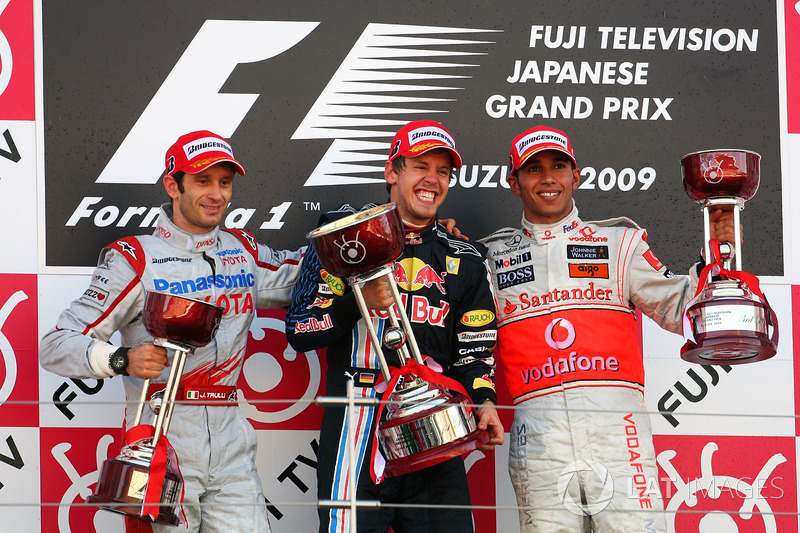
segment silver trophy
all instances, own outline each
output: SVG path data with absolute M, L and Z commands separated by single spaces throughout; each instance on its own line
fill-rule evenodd
M 429 373 L 426 380 L 419 376 L 424 365 L 394 277 L 395 261 L 403 251 L 405 236 L 400 216 L 394 202 L 353 214 L 317 228 L 307 235 L 323 267 L 333 275 L 347 280 L 352 289 L 378 359 L 384 380 L 388 383 L 393 379 L 381 346 L 398 351 L 402 367 L 408 369 L 410 360 L 418 364 L 416 372 L 402 372 L 393 391 L 389 391 L 386 406 L 378 423 L 379 444 L 387 461 L 385 475 L 394 476 L 422 469 L 469 452 L 489 441 L 488 433 L 479 429 L 468 397 L 441 384 Z M 385 277 L 392 290 L 393 306 L 387 312 L 390 325 L 379 339 L 362 294 L 362 287 L 366 282 Z

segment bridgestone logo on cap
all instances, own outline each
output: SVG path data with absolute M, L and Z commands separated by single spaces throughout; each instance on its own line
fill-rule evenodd
M 408 133 L 408 140 L 410 147 L 422 141 L 429 140 L 437 140 L 445 143 L 455 149 L 455 142 L 453 138 L 441 129 L 437 128 L 425 127 L 427 128 L 420 128 L 412 130 Z
M 569 151 L 566 137 L 553 132 L 535 132 L 517 141 L 515 148 L 516 148 L 518 154 L 523 154 L 525 150 L 535 145 L 542 144 L 557 144 L 563 147 L 564 151 Z
M 213 151 L 225 151 L 233 158 L 233 151 L 231 146 L 225 142 L 213 137 L 209 137 L 205 138 L 197 139 L 190 143 L 182 146 L 188 160 L 206 152 Z

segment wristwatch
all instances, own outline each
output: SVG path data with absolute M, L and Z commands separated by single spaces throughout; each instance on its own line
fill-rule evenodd
M 129 375 L 126 370 L 128 365 L 128 360 L 127 353 L 130 348 L 126 347 L 120 347 L 109 356 L 109 367 L 115 374 L 127 376 Z

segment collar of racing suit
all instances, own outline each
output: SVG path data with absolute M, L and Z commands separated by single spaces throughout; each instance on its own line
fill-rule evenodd
M 427 225 L 420 227 L 413 226 L 403 221 L 403 226 L 406 237 L 406 244 L 420 244 L 422 240 L 426 240 L 431 234 L 438 218 L 434 217 Z M 419 236 L 420 242 L 416 242 L 414 238 L 415 234 Z
M 177 248 L 200 253 L 216 248 L 219 230 L 218 226 L 208 233 L 200 234 L 191 234 L 183 230 L 174 224 L 172 220 L 173 211 L 171 204 L 167 203 L 161 205 L 160 215 L 158 221 L 158 226 L 154 234 L 156 237 L 166 241 Z
M 582 223 L 578 215 L 578 210 L 573 199 L 572 208 L 569 214 L 557 222 L 549 224 L 534 224 L 526 220 L 523 213 L 522 220 L 522 227 L 528 237 L 534 239 L 538 244 L 542 244 L 569 233 L 576 228 Z

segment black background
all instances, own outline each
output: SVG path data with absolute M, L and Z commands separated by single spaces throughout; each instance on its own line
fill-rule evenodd
M 330 139 L 291 140 L 292 135 L 368 23 L 411 24 L 501 31 L 474 35 L 491 42 L 474 47 L 485 54 L 457 60 L 478 66 L 463 69 L 470 78 L 457 81 L 464 90 L 425 93 L 455 99 L 434 105 L 443 112 L 431 117 L 398 113 L 396 119 L 435 118 L 453 132 L 466 165 L 506 165 L 512 137 L 539 122 L 568 132 L 580 166 L 613 169 L 654 167 L 658 178 L 648 190 L 577 190 L 574 196 L 584 220 L 628 216 L 647 229 L 656 255 L 678 273 L 695 261 L 703 240 L 701 209 L 687 197 L 681 184 L 680 157 L 703 149 L 748 149 L 762 154 L 761 188 L 743 212 L 745 270 L 761 275 L 783 275 L 776 5 L 757 1 L 693 2 L 670 0 L 651 6 L 629 0 L 611 4 L 575 2 L 555 3 L 506 2 L 495 5 L 466 5 L 459 1 L 356 4 L 306 2 L 188 2 L 43 2 L 44 55 L 46 266 L 93 266 L 101 246 L 123 235 L 149 232 L 135 226 L 98 228 L 85 218 L 75 228 L 64 225 L 84 196 L 103 196 L 105 206 L 158 205 L 168 198 L 162 186 L 99 184 L 95 181 L 206 19 L 319 21 L 317 28 L 290 50 L 265 61 L 238 65 L 221 91 L 261 94 L 230 140 L 248 171 L 247 176 L 237 178 L 232 207 L 258 208 L 248 228 L 259 240 L 277 248 L 298 248 L 319 214 L 307 211 L 303 202 L 318 202 L 324 211 L 346 201 L 355 204 L 386 199 L 382 184 L 302 187 L 330 144 Z M 757 51 L 622 50 L 600 49 L 599 26 L 654 27 L 759 30 Z M 647 85 L 508 84 L 515 60 L 649 62 Z M 460 229 L 475 239 L 500 227 L 520 224 L 520 201 L 507 188 L 466 188 L 454 185 L 440 215 L 457 218 Z M 594 101 L 594 112 L 588 119 L 490 118 L 485 111 L 486 100 L 493 94 L 524 96 L 530 104 L 536 96 L 586 96 Z M 602 101 L 605 96 L 674 99 L 668 108 L 672 121 L 602 120 Z M 529 48 L 531 25 L 587 26 L 585 49 Z M 258 229 L 271 208 L 285 201 L 293 202 L 280 231 Z

